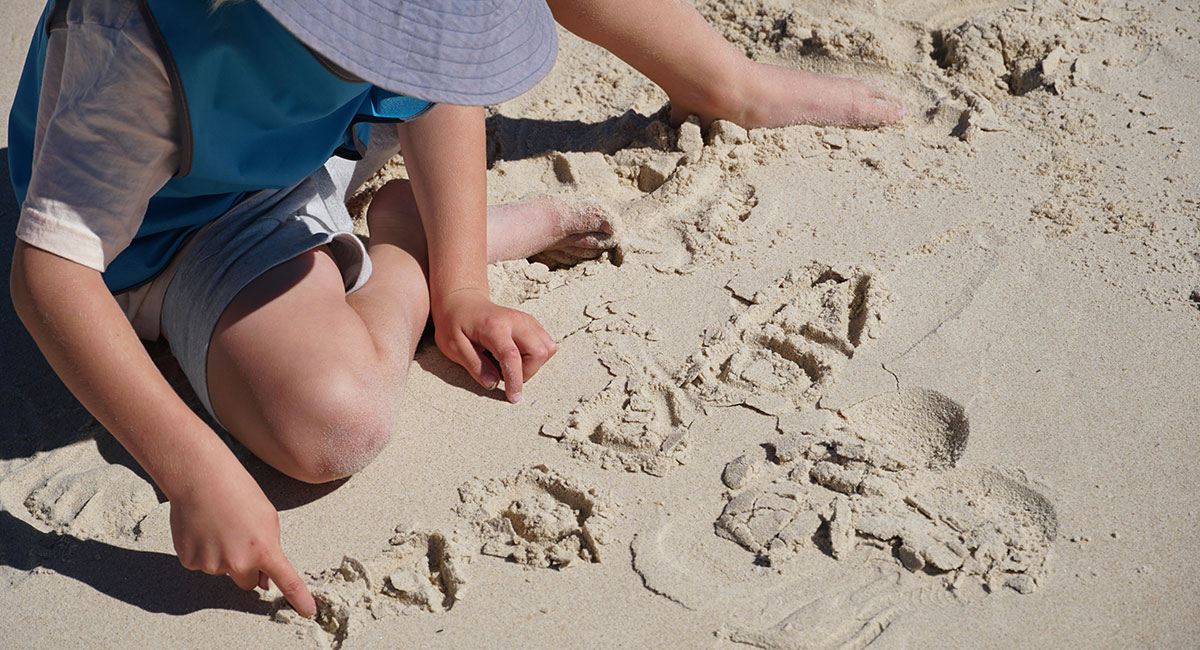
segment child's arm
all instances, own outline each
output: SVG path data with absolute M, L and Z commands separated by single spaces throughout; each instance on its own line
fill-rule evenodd
M 314 600 L 280 548 L 278 515 L 251 477 L 215 433 L 184 404 L 153 363 L 97 271 L 19 241 L 14 252 L 9 288 L 17 313 L 60 378 L 96 419 L 107 428 L 147 471 L 171 502 L 171 525 L 176 549 L 183 566 L 216 575 L 229 574 L 240 587 L 249 590 L 273 580 L 300 614 L 311 616 L 316 610 Z
M 752 61 L 711 27 L 689 0 L 547 0 L 557 22 L 580 37 L 604 47 L 659 85 L 670 98 L 672 122 L 678 123 L 695 114 L 705 124 L 716 119 L 730 120 L 747 128 L 788 126 L 799 123 L 859 127 L 877 126 L 899 122 L 907 112 L 900 101 L 876 83 L 819 74 Z
M 463 366 L 484 388 L 493 389 L 503 377 L 507 399 L 516 403 L 521 397 L 523 382 L 532 376 L 557 349 L 552 339 L 532 316 L 490 302 L 486 266 L 486 152 L 483 108 L 441 104 L 417 120 L 399 126 L 401 146 L 426 235 L 429 255 L 430 306 L 438 346 L 450 359 Z M 486 349 L 499 364 L 499 368 L 483 353 Z

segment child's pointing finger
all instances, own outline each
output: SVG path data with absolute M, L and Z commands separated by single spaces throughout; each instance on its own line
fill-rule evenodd
M 287 559 L 280 552 L 263 567 L 263 572 L 277 585 L 287 601 L 302 616 L 306 618 L 312 618 L 317 612 L 316 602 L 304 582 Z
M 500 361 L 505 380 L 505 386 L 506 398 L 512 403 L 518 403 L 522 397 L 523 383 L 523 366 L 520 351 L 514 346 L 506 350 Z

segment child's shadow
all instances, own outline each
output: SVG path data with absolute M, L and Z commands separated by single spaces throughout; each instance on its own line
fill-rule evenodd
M 42 568 L 73 578 L 106 595 L 153 613 L 180 615 L 206 609 L 222 609 L 267 615 L 275 606 L 253 593 L 242 591 L 225 576 L 211 576 L 185 569 L 174 554 L 129 549 L 90 539 L 81 539 L 72 535 L 41 531 L 0 508 L 0 564 L 24 571 Z M 286 476 L 256 458 L 220 429 L 199 406 L 198 400 L 185 381 L 179 381 L 182 373 L 164 346 L 152 344 L 147 349 L 181 396 L 220 433 L 277 510 L 284 511 L 317 500 L 341 486 L 345 480 L 313 486 Z M 66 430 L 52 444 L 25 450 L 6 436 L 0 450 L 32 453 L 52 448 L 90 436 L 94 438 L 99 461 L 126 466 L 152 486 L 152 481 L 124 448 L 84 412 L 83 424 Z M 159 503 L 167 499 L 158 491 Z
M 181 615 L 205 609 L 222 609 L 268 615 L 275 607 L 252 592 L 242 591 L 225 576 L 211 576 L 185 569 L 174 555 L 121 548 L 93 540 L 41 532 L 6 512 L 0 510 L 0 563 L 25 572 L 43 568 L 77 580 L 106 595 L 153 613 Z
M 666 122 L 670 111 L 668 105 L 652 115 L 644 115 L 631 109 L 620 115 L 610 117 L 600 122 L 591 123 L 574 120 L 546 120 L 531 118 L 518 118 L 497 114 L 488 118 L 486 123 L 489 166 L 500 160 L 512 161 L 532 158 L 552 152 L 598 152 L 612 155 L 639 139 L 653 122 Z
M 18 318 L 12 304 L 8 281 L 2 283 L 0 303 L 0 460 L 28 457 L 39 451 L 61 447 L 75 440 L 92 419 L 53 372 Z M 7 233 L 14 232 L 19 210 L 11 185 L 8 166 L 8 149 L 0 149 L 0 223 L 8 224 Z M 7 270 L 10 266 L 16 238 L 7 234 L 0 238 L 0 268 Z

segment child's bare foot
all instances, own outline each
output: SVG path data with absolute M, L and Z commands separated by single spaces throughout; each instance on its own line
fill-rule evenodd
M 550 265 L 569 265 L 597 257 L 617 244 L 614 234 L 619 226 L 616 214 L 602 203 L 577 196 L 561 195 L 557 196 L 540 196 L 518 202 L 488 207 L 487 222 L 488 263 L 534 257 Z M 421 263 L 425 263 L 425 241 L 419 213 L 410 183 L 405 180 L 392 180 L 377 192 L 367 213 L 367 221 L 372 243 L 390 243 L 410 251 Z
M 696 114 L 705 125 L 716 119 L 729 120 L 746 128 L 779 127 L 800 124 L 870 128 L 899 122 L 907 112 L 901 101 L 875 82 L 821 74 L 749 61 L 749 69 L 743 77 L 744 87 L 691 102 L 672 100 L 671 122 L 677 124 Z
M 593 200 L 567 195 L 537 197 L 513 203 L 488 207 L 488 250 L 489 262 L 533 257 L 550 265 L 571 265 L 583 260 L 595 258 L 616 245 L 615 233 L 618 227 L 618 216 L 605 205 Z

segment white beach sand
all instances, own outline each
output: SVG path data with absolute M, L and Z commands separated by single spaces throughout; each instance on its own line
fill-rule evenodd
M 186 572 L 173 556 L 166 504 L 110 435 L 89 420 L 47 371 L 5 302 L 0 323 L 0 647 L 109 647 L 453 647 L 1068 648 L 1193 647 L 1200 643 L 1200 490 L 1194 477 L 1200 464 L 1200 122 L 1200 8 L 1188 1 L 1028 0 L 1023 2 L 704 0 L 697 4 L 723 34 L 758 60 L 876 79 L 902 96 L 911 111 L 902 126 L 872 132 L 800 126 L 750 133 L 730 124 L 673 129 L 660 118 L 665 96 L 616 58 L 563 32 L 558 66 L 534 91 L 489 112 L 489 194 L 495 202 L 564 191 L 596 197 L 621 213 L 621 246 L 614 255 L 561 270 L 525 260 L 492 267 L 493 298 L 537 316 L 560 346 L 515 407 L 479 390 L 428 341 L 418 349 L 394 441 L 368 469 L 339 485 L 306 487 L 239 451 L 281 513 L 284 549 L 322 602 L 321 624 L 297 619 L 270 594 L 241 593 L 230 581 Z M 17 0 L 0 8 L 0 103 L 8 107 L 39 2 Z M 16 209 L 5 183 L 0 212 L 12 227 Z

